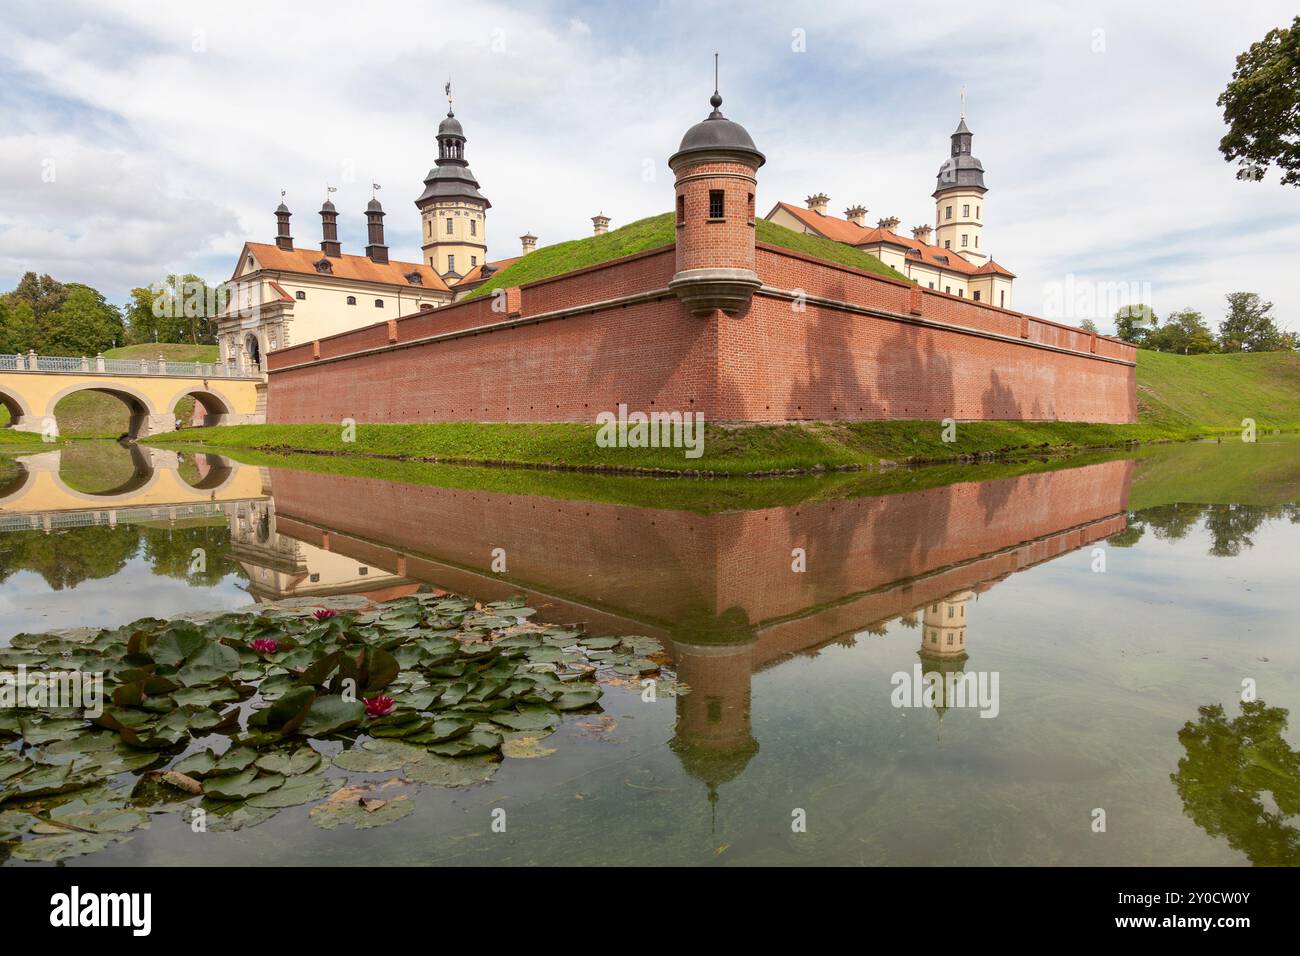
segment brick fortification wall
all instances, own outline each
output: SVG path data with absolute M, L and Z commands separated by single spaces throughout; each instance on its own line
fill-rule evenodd
M 667 288 L 675 270 L 675 248 L 667 247 L 503 292 L 273 352 L 269 357 L 268 422 L 295 422 L 586 421 L 625 402 L 631 410 L 700 411 L 711 421 L 773 421 L 807 419 L 1000 419 L 1135 422 L 1135 349 L 1113 339 L 759 244 L 756 265 L 763 287 L 740 313 L 693 316 Z

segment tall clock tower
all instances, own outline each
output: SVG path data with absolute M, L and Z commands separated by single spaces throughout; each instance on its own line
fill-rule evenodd
M 492 204 L 479 191 L 479 186 L 465 159 L 465 137 L 462 126 L 452 110 L 448 84 L 449 110 L 437 129 L 438 158 L 424 181 L 425 189 L 415 203 L 421 214 L 421 238 L 423 261 L 445 279 L 458 279 L 486 261 L 486 211 Z

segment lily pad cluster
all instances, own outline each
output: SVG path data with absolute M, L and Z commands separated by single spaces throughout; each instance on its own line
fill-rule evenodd
M 17 636 L 0 653 L 0 672 L 101 674 L 105 698 L 101 707 L 0 710 L 0 859 L 53 860 L 98 850 L 147 825 L 149 813 L 183 810 L 209 832 L 260 824 L 285 807 L 315 804 L 310 818 L 323 828 L 375 826 L 411 813 L 410 785 L 465 786 L 488 780 L 504 756 L 538 756 L 554 751 L 535 742 L 558 728 L 563 713 L 594 708 L 601 696 L 596 673 L 617 679 L 657 673 L 666 657 L 651 638 L 584 637 L 579 630 L 531 623 L 534 612 L 519 599 L 479 605 L 455 596 L 431 592 L 359 610 L 273 610 L 258 614 L 229 614 L 206 621 L 143 619 L 117 629 Z M 355 784 L 349 774 L 396 773 L 395 784 Z

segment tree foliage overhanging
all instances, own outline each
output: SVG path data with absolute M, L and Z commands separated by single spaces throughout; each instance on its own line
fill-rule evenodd
M 1143 304 L 1123 306 L 1115 315 L 1116 336 L 1145 349 L 1178 354 L 1201 354 L 1217 352 L 1274 352 L 1300 349 L 1300 335 L 1279 328 L 1272 314 L 1273 305 L 1252 292 L 1233 292 L 1226 294 L 1227 308 L 1216 335 L 1200 311 L 1187 308 L 1171 313 L 1163 322 L 1150 306 Z

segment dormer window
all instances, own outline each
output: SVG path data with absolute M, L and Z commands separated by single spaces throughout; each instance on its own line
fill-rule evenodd
M 405 274 L 404 277 L 409 284 L 418 286 L 422 284 L 422 274 L 415 270 Z
M 332 274 L 332 264 L 327 258 L 323 258 L 312 264 L 317 272 L 323 274 Z
M 422 302 L 419 306 L 419 311 L 429 311 L 433 310 L 434 306 L 432 303 Z

